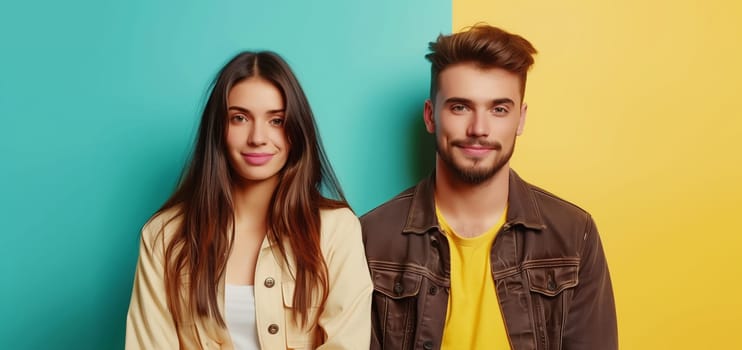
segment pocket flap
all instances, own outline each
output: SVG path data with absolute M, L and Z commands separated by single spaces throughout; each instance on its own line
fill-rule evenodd
M 574 287 L 578 285 L 578 266 L 574 265 L 566 265 L 562 266 L 554 266 L 530 268 L 526 270 L 531 291 L 540 293 L 549 296 L 555 296 L 560 293 L 565 289 Z
M 407 272 L 383 271 L 373 271 L 372 276 L 375 290 L 393 299 L 398 299 L 418 295 L 422 280 L 422 275 Z
M 288 308 L 293 308 L 293 303 L 295 288 L 295 282 L 291 281 L 292 282 L 284 281 L 286 282 L 281 283 L 283 302 L 284 302 L 284 306 Z
M 281 290 L 284 306 L 288 308 L 293 308 L 294 296 L 296 287 L 295 286 L 295 281 L 285 281 L 281 283 Z M 310 302 L 309 308 L 318 308 L 320 304 L 318 293 L 315 291 L 312 295 Z

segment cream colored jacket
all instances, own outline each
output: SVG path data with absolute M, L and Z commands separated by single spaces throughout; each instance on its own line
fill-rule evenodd
M 321 248 L 327 265 L 330 289 L 324 309 L 310 308 L 309 320 L 313 319 L 319 313 L 316 323 L 302 330 L 295 321 L 293 308 L 294 281 L 277 248 L 266 238 L 262 244 L 256 265 L 254 290 L 255 296 L 257 332 L 261 349 L 369 349 L 371 333 L 371 296 L 373 288 L 363 249 L 360 222 L 350 210 L 344 209 L 321 210 Z M 139 258 L 136 270 L 132 295 L 127 317 L 126 349 L 178 349 L 179 345 L 173 321 L 167 305 L 164 282 L 164 250 L 180 220 L 176 219 L 165 225 L 174 213 L 170 211 L 154 217 L 143 227 Z M 195 335 L 183 334 L 183 349 L 232 349 L 233 345 L 227 329 L 219 327 L 212 319 L 197 319 L 191 326 L 195 331 Z M 224 278 L 218 285 L 219 307 L 224 316 Z M 313 344 L 316 326 L 327 335 L 324 344 Z M 288 260 L 293 261 L 291 249 L 287 246 Z

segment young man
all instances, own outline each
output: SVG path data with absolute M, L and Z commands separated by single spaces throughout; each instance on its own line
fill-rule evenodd
M 508 165 L 518 135 L 522 134 L 528 106 L 523 101 L 527 72 L 533 63 L 534 48 L 526 39 L 491 26 L 478 25 L 465 32 L 440 37 L 431 43 L 428 58 L 432 64 L 430 98 L 424 104 L 424 119 L 427 131 L 435 136 L 437 153 L 435 171 L 431 176 L 365 215 L 361 219 L 367 256 L 374 283 L 372 349 L 617 349 L 617 331 L 614 301 L 607 264 L 595 224 L 588 213 L 576 206 L 522 180 Z

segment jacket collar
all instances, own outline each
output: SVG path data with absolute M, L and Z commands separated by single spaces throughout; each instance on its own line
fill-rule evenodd
M 508 211 L 505 227 L 520 225 L 533 230 L 542 230 L 545 226 L 534 193 L 530 189 L 530 185 L 520 178 L 514 170 L 510 169 L 509 180 Z M 435 172 L 424 179 L 414 188 L 411 206 L 403 232 L 408 233 L 424 234 L 433 228 L 440 229 L 435 210 L 435 198 L 434 194 L 435 184 Z

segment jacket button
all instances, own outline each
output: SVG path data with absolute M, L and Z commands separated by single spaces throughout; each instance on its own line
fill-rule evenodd
M 396 282 L 394 286 L 394 292 L 397 294 L 401 294 L 403 291 L 404 290 L 402 284 L 400 282 Z
M 270 288 L 272 288 L 275 284 L 275 280 L 273 278 L 269 277 L 265 279 L 264 283 L 265 287 Z
M 438 290 L 436 286 L 431 286 L 429 289 L 429 294 L 432 295 L 436 295 Z
M 549 280 L 547 284 L 547 286 L 548 290 L 553 291 L 557 290 L 556 289 L 556 284 L 553 280 Z
M 275 334 L 278 333 L 279 329 L 279 326 L 275 324 L 270 324 L 268 328 L 268 332 L 271 334 Z
M 433 345 L 432 341 L 425 341 L 423 344 L 423 348 L 426 350 L 431 350 L 433 349 Z

